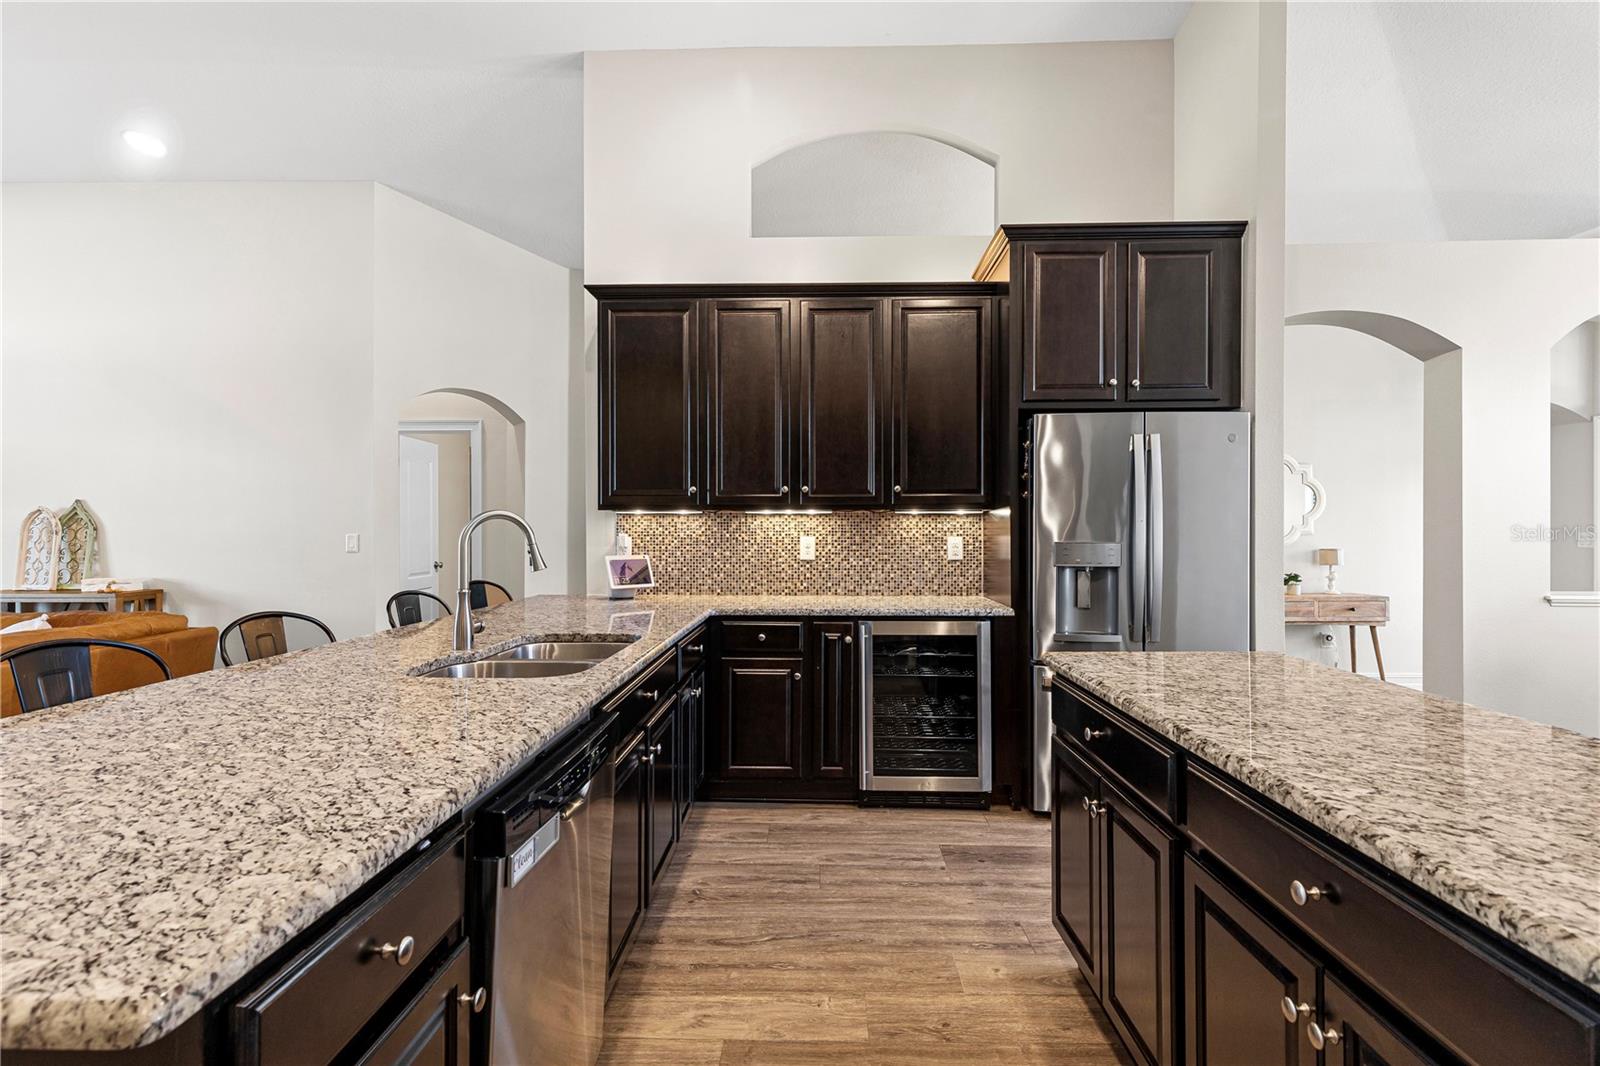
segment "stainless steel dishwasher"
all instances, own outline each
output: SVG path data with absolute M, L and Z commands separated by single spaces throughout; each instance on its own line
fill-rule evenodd
M 610 761 L 612 716 L 590 724 L 484 808 L 476 819 L 474 855 L 479 908 L 489 919 L 480 931 L 481 968 L 487 978 L 492 1008 L 481 1020 L 476 1046 L 488 1049 L 474 1057 L 493 1066 L 585 1066 L 595 1062 L 602 1042 L 607 962 L 614 773 Z

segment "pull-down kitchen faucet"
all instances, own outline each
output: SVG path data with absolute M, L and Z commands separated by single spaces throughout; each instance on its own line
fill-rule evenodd
M 457 653 L 472 650 L 476 633 L 481 630 L 482 623 L 474 621 L 471 614 L 470 540 L 472 533 L 489 520 L 498 519 L 510 522 L 520 528 L 527 540 L 529 568 L 536 572 L 546 569 L 547 565 L 538 547 L 536 535 L 529 524 L 518 514 L 506 510 L 492 510 L 475 515 L 463 528 L 458 540 L 458 572 L 460 578 L 454 622 L 454 649 Z

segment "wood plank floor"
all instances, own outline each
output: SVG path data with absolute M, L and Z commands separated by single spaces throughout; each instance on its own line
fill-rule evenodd
M 801 1066 L 842 1062 L 860 1066 L 967 1066 L 1043 1064 L 1094 1066 L 1129 1062 L 1049 920 L 1050 847 L 1048 821 L 1026 813 L 777 805 L 703 804 L 692 812 L 682 842 L 608 1006 L 601 1066 Z

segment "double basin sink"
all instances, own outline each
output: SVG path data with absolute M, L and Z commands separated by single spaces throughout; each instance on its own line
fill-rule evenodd
M 419 676 L 433 678 L 491 678 L 524 679 L 553 677 L 574 674 L 590 669 L 602 661 L 628 647 L 633 642 L 624 640 L 597 640 L 593 641 L 541 641 L 520 644 L 485 658 L 440 667 Z

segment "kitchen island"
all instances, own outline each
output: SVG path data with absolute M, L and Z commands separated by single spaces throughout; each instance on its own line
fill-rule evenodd
M 5 1050 L 126 1050 L 182 1042 L 163 1062 L 206 1055 L 200 1016 L 374 879 L 588 718 L 593 709 L 661 662 L 677 642 L 713 617 L 1000 617 L 1010 609 L 982 597 L 652 597 L 631 601 L 552 596 L 532 598 L 478 613 L 486 626 L 470 656 L 452 654 L 450 620 L 408 627 L 13 718 L 0 725 L 4 762 L 0 867 L 0 1020 Z M 531 640 L 593 639 L 606 636 L 628 639 L 629 647 L 584 672 L 534 681 L 422 678 L 420 672 Z
M 1229 1048 L 1261 1063 L 1359 1062 L 1376 1053 L 1386 1062 L 1596 1062 L 1600 1025 L 1600 741 L 1274 653 L 1089 653 L 1045 656 L 1054 675 L 1055 923 L 1136 1059 L 1203 1062 Z

